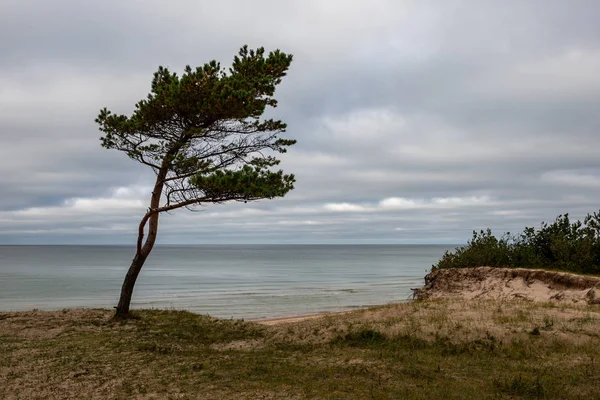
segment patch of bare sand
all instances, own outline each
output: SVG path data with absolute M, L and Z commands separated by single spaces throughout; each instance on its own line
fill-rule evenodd
M 415 299 L 429 299 L 455 297 L 467 299 L 517 299 L 541 302 L 549 302 L 589 304 L 600 304 L 600 278 L 569 273 L 529 269 L 480 267 L 476 268 L 437 269 L 425 277 L 425 287 L 415 290 Z
M 347 314 L 352 311 L 343 311 L 339 312 L 327 312 L 307 315 L 284 317 L 271 318 L 265 319 L 253 320 L 249 321 L 259 323 L 265 325 L 276 325 L 283 324 L 292 323 L 310 320 L 322 318 L 327 316 Z

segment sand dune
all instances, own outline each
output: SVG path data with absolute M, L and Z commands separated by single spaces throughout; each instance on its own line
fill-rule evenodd
M 425 277 L 425 287 L 415 290 L 414 297 L 418 299 L 457 297 L 469 299 L 481 298 L 504 299 L 520 299 L 534 301 L 550 301 L 589 304 L 600 304 L 600 278 L 569 273 L 529 269 L 478 267 L 479 268 L 440 269 L 432 272 Z

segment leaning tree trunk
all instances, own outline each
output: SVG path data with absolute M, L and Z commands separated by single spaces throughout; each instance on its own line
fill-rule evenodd
M 122 287 L 120 298 L 116 310 L 115 318 L 121 318 L 128 317 L 134 286 L 138 276 L 145 262 L 155 243 L 158 227 L 158 221 L 159 213 L 150 210 L 144 217 L 140 223 L 138 237 L 138 242 L 136 254 L 125 277 Z M 149 228 L 148 236 L 143 246 L 141 244 L 143 239 L 145 226 L 148 221 Z M 154 194 L 152 204 L 154 203 Z
M 129 312 L 134 286 L 138 276 L 143 266 L 155 243 L 157 234 L 159 214 L 158 208 L 163 185 L 163 180 L 166 172 L 157 176 L 157 181 L 154 188 L 151 199 L 151 205 L 149 210 L 141 221 L 138 230 L 138 237 L 136 254 L 130 266 L 123 283 L 119 301 L 116 309 L 115 318 L 123 318 L 127 317 Z M 145 227 L 148 222 L 148 236 L 142 247 Z
M 142 268 L 146 258 L 140 254 L 136 254 L 125 277 L 122 287 L 118 304 L 116 307 L 116 312 L 115 317 L 124 317 L 128 315 L 134 287 L 138 276 Z
M 138 237 L 136 254 L 130 266 L 123 283 L 120 298 L 116 309 L 115 318 L 123 318 L 128 316 L 135 283 L 140 272 L 148 256 L 152 250 L 157 237 L 159 214 L 161 210 L 159 208 L 160 200 L 164 184 L 173 155 L 175 155 L 181 146 L 172 148 L 162 160 L 161 168 L 158 172 L 155 184 L 152 192 L 149 210 L 142 219 L 138 228 Z M 146 224 L 148 224 L 148 236 L 142 246 Z

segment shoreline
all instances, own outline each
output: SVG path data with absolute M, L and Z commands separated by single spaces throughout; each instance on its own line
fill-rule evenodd
M 600 305 L 600 277 L 566 272 L 537 269 L 488 267 L 477 267 L 473 268 L 462 268 L 442 269 L 431 272 L 424 277 L 424 285 L 414 290 L 415 298 L 400 302 L 392 302 L 385 304 L 366 306 L 351 310 L 324 312 L 310 314 L 249 320 L 249 321 L 266 325 L 273 325 L 298 322 L 330 316 L 337 316 L 347 314 L 361 309 L 366 310 L 373 308 L 400 303 L 407 303 L 430 299 L 473 299 L 520 300 L 542 303 L 547 302 L 596 305 Z
M 336 311 L 319 311 L 311 313 L 299 314 L 290 313 L 282 316 L 250 318 L 241 317 L 236 319 L 268 326 L 292 323 L 328 317 L 335 317 L 359 311 L 431 299 L 478 299 L 523 300 L 537 302 L 545 302 L 600 305 L 600 277 L 566 272 L 535 269 L 488 267 L 472 267 L 470 268 L 457 268 L 441 269 L 431 272 L 424 277 L 424 284 L 416 289 L 411 289 L 414 293 L 413 299 L 396 300 L 385 303 L 354 307 Z M 41 309 L 35 308 L 23 310 L 0 311 L 0 314 L 14 314 L 38 312 L 42 313 L 65 312 L 65 310 L 80 311 L 96 311 L 112 312 L 112 308 L 86 307 L 75 307 L 77 308 Z M 214 318 L 224 320 L 229 319 L 182 309 L 173 309 L 177 311 L 186 311 L 199 315 L 208 315 Z M 144 308 L 133 308 L 132 312 L 148 310 Z

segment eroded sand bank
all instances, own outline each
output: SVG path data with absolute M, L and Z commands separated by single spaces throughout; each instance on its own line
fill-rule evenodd
M 519 299 L 546 302 L 550 301 L 585 304 L 600 304 L 600 277 L 584 276 L 570 273 L 541 270 L 504 268 L 478 267 L 479 268 L 440 269 L 432 272 L 425 277 L 425 286 L 415 290 L 415 299 L 422 299 L 456 297 L 467 299 Z

